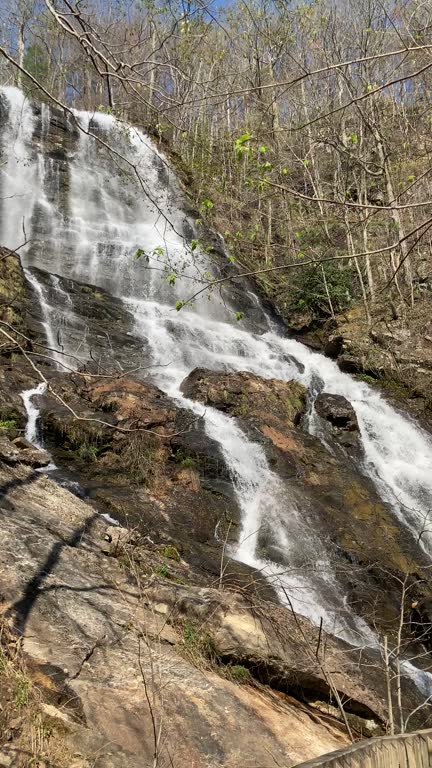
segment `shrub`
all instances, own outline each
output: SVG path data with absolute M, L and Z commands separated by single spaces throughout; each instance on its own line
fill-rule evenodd
M 17 424 L 15 420 L 13 419 L 6 419 L 0 421 L 0 430 L 7 431 L 16 429 Z
M 170 578 L 170 573 L 169 569 L 166 565 L 162 564 L 163 565 L 157 565 L 154 569 L 154 573 L 161 576 L 165 578 Z
M 93 462 L 97 460 L 99 451 L 96 446 L 90 445 L 83 443 L 78 449 L 77 453 L 79 457 L 82 461 L 88 461 Z
M 323 267 L 329 293 L 335 312 L 343 311 L 350 305 L 357 290 L 357 275 L 353 267 L 349 265 L 342 266 L 331 262 L 321 265 L 308 265 L 304 267 L 300 267 L 294 271 L 290 289 L 292 309 L 301 310 L 310 310 L 316 314 L 330 314 L 329 304 L 323 277 L 322 267 Z
M 164 557 L 175 561 L 180 562 L 180 556 L 178 550 L 172 545 L 165 545 L 161 547 L 160 546 L 159 551 L 160 555 Z
M 229 665 L 228 670 L 229 676 L 235 681 L 239 683 L 246 683 L 251 681 L 251 675 L 249 671 L 245 666 L 241 665 Z
M 17 677 L 15 695 L 15 703 L 18 708 L 22 708 L 28 705 L 29 699 L 30 681 L 23 675 L 19 674 Z
M 143 485 L 150 487 L 156 484 L 159 476 L 160 468 L 160 464 L 158 460 L 158 448 L 154 438 L 146 433 L 138 432 L 128 437 L 125 447 L 122 442 L 122 462 L 125 470 L 132 481 L 138 485 Z
M 175 462 L 186 468 L 194 468 L 196 461 L 190 456 L 185 454 L 182 449 L 176 451 L 174 458 Z
M 195 462 L 193 458 L 189 456 L 186 456 L 181 462 L 181 466 L 185 468 L 192 468 L 195 466 Z
M 190 655 L 196 660 L 201 658 L 214 660 L 214 651 L 213 642 L 210 634 L 204 630 L 202 626 L 197 622 L 190 619 L 185 619 L 183 626 L 183 645 Z

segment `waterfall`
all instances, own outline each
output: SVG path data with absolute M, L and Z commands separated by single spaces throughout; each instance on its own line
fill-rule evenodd
M 22 392 L 21 395 L 27 414 L 27 422 L 25 432 L 25 438 L 38 449 L 44 448 L 38 438 L 37 429 L 37 424 L 40 414 L 39 409 L 33 404 L 33 397 L 41 395 L 45 392 L 46 388 L 45 382 L 41 382 L 38 386 Z
M 334 362 L 279 334 L 260 307 L 256 297 L 243 292 L 247 307 L 243 323 L 235 322 L 235 306 L 215 293 L 199 297 L 193 306 L 175 312 L 175 302 L 187 298 L 202 285 L 203 276 L 215 268 L 201 250 L 185 247 L 195 238 L 194 225 L 181 210 L 178 184 L 163 155 L 143 133 L 104 114 L 75 112 L 79 126 L 106 139 L 137 166 L 143 184 L 140 188 L 128 163 L 117 158 L 115 164 L 102 145 L 78 129 L 71 120 L 64 122 L 67 141 L 66 159 L 54 160 L 50 148 L 49 108 L 45 105 L 37 132 L 34 110 L 19 90 L 8 88 L 2 90 L 2 109 L 5 114 L 2 144 L 7 166 L 0 168 L 2 192 L 2 244 L 12 248 L 19 244 L 24 217 L 31 241 L 23 252 L 25 271 L 40 303 L 48 346 L 58 348 L 59 306 L 67 321 L 71 303 L 57 276 L 71 278 L 100 287 L 123 301 L 134 317 L 135 333 L 150 348 L 154 382 L 178 403 L 201 415 L 203 407 L 183 397 L 179 385 L 195 366 L 227 371 L 249 371 L 263 377 L 300 381 L 316 396 L 319 389 L 344 396 L 352 403 L 358 418 L 364 455 L 362 469 L 413 536 L 421 535 L 421 546 L 432 555 L 432 531 L 423 529 L 432 505 L 432 441 L 417 425 L 391 408 L 376 391 L 340 372 Z M 301 503 L 270 469 L 262 446 L 248 438 L 233 419 L 208 407 L 205 414 L 205 428 L 209 436 L 218 442 L 229 467 L 242 516 L 239 543 L 229 553 L 268 577 L 279 591 L 282 601 L 287 594 L 297 611 L 317 623 L 322 618 L 326 629 L 354 643 L 375 643 L 369 627 L 347 607 L 345 597 L 331 566 L 331 557 L 319 535 L 309 527 Z M 263 525 L 271 529 L 272 541 L 290 567 L 265 560 L 258 553 L 259 531 Z M 35 267 L 51 272 L 52 290 L 47 291 L 36 277 Z M 312 394 L 309 404 L 309 431 L 319 435 Z M 62 333 L 63 352 L 73 354 L 66 321 Z M 67 165 L 67 181 L 60 185 L 58 163 Z M 64 356 L 61 349 L 53 355 L 56 365 L 61 367 Z M 80 345 L 80 357 L 85 360 L 88 347 Z

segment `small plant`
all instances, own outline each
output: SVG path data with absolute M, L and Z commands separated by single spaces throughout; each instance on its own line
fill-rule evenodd
M 0 430 L 6 431 L 15 429 L 17 425 L 15 420 L 13 419 L 6 419 L 0 421 Z
M 185 468 L 193 468 L 195 465 L 195 460 L 190 456 L 186 456 L 185 458 L 181 460 L 181 466 Z
M 362 381 L 372 386 L 377 384 L 377 379 L 367 374 L 361 373 L 357 373 L 359 374 L 354 374 L 354 378 L 360 381 Z
M 191 468 L 195 467 L 196 462 L 192 457 L 184 453 L 183 449 L 180 449 L 175 452 L 174 458 L 175 462 L 179 464 L 185 468 Z
M 204 199 L 201 203 L 200 209 L 200 213 L 201 215 L 205 215 L 209 213 L 214 207 L 214 202 L 209 199 Z
M 241 665 L 229 665 L 228 670 L 229 676 L 236 682 L 243 684 L 247 683 L 251 681 L 251 675 L 249 671 L 245 666 Z
M 201 657 L 207 660 L 214 660 L 214 648 L 211 636 L 208 632 L 204 631 L 202 625 L 190 619 L 185 619 L 183 626 L 183 644 L 188 653 L 196 660 Z
M 157 484 L 159 475 L 160 467 L 157 446 L 154 439 L 147 434 L 138 432 L 130 437 L 123 448 L 121 453 L 123 466 L 129 478 L 134 484 L 152 487 Z
M 170 572 L 168 566 L 161 564 L 162 565 L 157 565 L 154 569 L 154 573 L 165 578 L 170 578 Z
M 15 703 L 18 708 L 23 708 L 28 704 L 29 698 L 29 692 L 30 684 L 28 679 L 22 675 L 18 675 L 15 692 Z
M 184 622 L 183 633 L 183 641 L 186 646 L 194 648 L 198 645 L 199 641 L 199 634 L 196 623 L 188 619 Z
M 99 451 L 96 446 L 89 445 L 85 443 L 79 447 L 78 451 L 78 455 L 81 460 L 93 462 L 97 461 Z
M 165 545 L 159 548 L 159 554 L 163 557 L 179 562 L 181 558 L 178 551 L 175 546 L 171 545 Z

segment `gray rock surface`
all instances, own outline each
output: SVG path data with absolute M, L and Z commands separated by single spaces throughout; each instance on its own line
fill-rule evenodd
M 339 728 L 313 713 L 308 707 L 267 689 L 242 686 L 218 674 L 216 668 L 202 668 L 185 653 L 181 624 L 171 620 L 164 607 L 178 601 L 175 585 L 159 586 L 152 580 L 140 584 L 122 561 L 103 555 L 107 526 L 93 508 L 29 467 L 0 465 L 2 492 L 0 514 L 0 590 L 3 612 L 12 628 L 22 636 L 23 652 L 39 686 L 49 692 L 52 704 L 70 719 L 67 738 L 80 766 L 97 752 L 99 768 L 143 768 L 153 765 L 154 741 L 146 687 L 157 726 L 161 731 L 161 749 L 166 760 L 169 752 L 174 755 L 176 768 L 190 768 L 271 766 L 276 763 L 288 765 L 335 748 L 346 741 Z M 226 639 L 229 627 L 253 644 L 256 653 L 261 652 L 264 639 L 243 604 L 225 602 L 223 597 L 219 612 L 230 611 L 224 623 Z M 182 598 L 192 606 L 204 596 L 193 591 Z M 217 603 L 218 590 L 208 592 Z

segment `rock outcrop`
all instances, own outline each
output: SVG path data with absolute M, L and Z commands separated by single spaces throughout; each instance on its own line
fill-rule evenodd
M 432 298 L 429 291 L 417 297 L 413 308 L 404 307 L 397 311 L 388 304 L 372 308 L 371 325 L 367 323 L 362 306 L 356 306 L 337 317 L 336 321 L 314 330 L 308 328 L 300 339 L 315 349 L 322 349 L 326 355 L 336 360 L 340 369 L 344 372 L 366 377 L 368 382 L 382 388 L 386 396 L 417 417 L 424 418 L 429 425 L 432 421 L 430 389 L 430 379 L 432 371 L 432 324 L 431 320 Z
M 306 433 L 300 424 L 305 408 L 306 390 L 298 383 L 265 380 L 248 373 L 224 373 L 197 369 L 188 376 L 181 387 L 189 396 L 235 416 L 247 432 L 264 447 L 271 467 L 286 481 L 289 498 L 301 512 L 303 524 L 330 544 L 332 559 L 350 602 L 358 612 L 369 615 L 372 603 L 378 607 L 375 621 L 387 629 L 397 621 L 400 603 L 398 580 L 403 573 L 409 573 L 414 581 L 421 572 L 426 581 L 417 587 L 424 597 L 429 591 L 428 559 L 413 537 L 407 536 L 406 530 L 396 518 L 392 510 L 382 501 L 370 480 L 359 471 L 359 457 L 355 415 L 345 399 L 326 394 L 318 398 L 318 407 L 329 427 L 326 437 L 332 449 L 332 453 L 323 446 L 322 442 Z M 262 554 L 268 553 L 290 568 L 290 562 L 275 547 L 275 543 L 264 528 L 260 543 Z M 395 577 L 389 580 L 386 574 L 391 571 Z M 338 452 L 341 445 L 350 451 Z
M 35 468 L 46 467 L 50 462 L 50 454 L 45 450 L 36 448 L 24 438 L 20 437 L 11 442 L 6 436 L 4 429 L 0 433 L 0 460 L 8 464 L 25 464 Z
M 337 429 L 351 432 L 358 431 L 358 424 L 356 415 L 352 406 L 346 398 L 340 395 L 336 395 L 323 392 L 318 395 L 315 401 L 315 409 L 318 414 Z
M 55 400 L 51 394 L 45 398 L 42 409 L 44 441 L 58 463 L 64 465 L 78 477 L 83 490 L 103 511 L 129 527 L 137 527 L 157 543 L 175 546 L 188 561 L 203 569 L 202 578 L 207 582 L 206 572 L 216 578 L 219 571 L 219 549 L 214 536 L 215 528 L 226 516 L 239 519 L 236 502 L 224 479 L 228 474 L 223 458 L 217 446 L 203 439 L 201 420 L 174 405 L 167 396 L 151 383 L 126 377 L 86 377 L 74 375 L 58 375 L 52 386 L 68 407 Z
M 333 699 L 332 688 L 336 688 L 345 701 L 346 714 L 355 733 L 362 733 L 370 720 L 379 729 L 385 716 L 384 679 L 360 664 L 353 650 L 283 608 L 237 591 L 174 583 L 162 573 L 161 564 L 169 552 L 159 553 L 159 568 L 146 575 L 140 564 L 154 561 L 155 548 L 136 533 L 109 527 L 92 506 L 29 467 L 0 465 L 1 498 L 0 555 L 1 617 L 20 638 L 28 672 L 53 719 L 60 723 L 71 755 L 87 768 L 96 752 L 100 768 L 150 765 L 155 749 L 152 717 L 160 734 L 161 761 L 175 752 L 177 768 L 269 766 L 276 762 L 290 764 L 336 748 L 347 741 L 341 722 L 320 710 Z M 404 686 L 405 700 L 412 708 L 416 701 L 415 691 Z M 107 556 L 107 538 L 116 546 Z
M 90 766 L 96 753 L 99 768 L 136 768 L 152 764 L 155 747 L 152 716 L 156 724 L 162 761 L 173 755 L 178 768 L 269 766 L 276 762 L 293 763 L 335 748 L 347 741 L 339 724 L 299 701 L 265 687 L 236 682 L 239 671 L 221 663 L 204 663 L 198 640 L 199 624 L 191 622 L 192 608 L 183 610 L 185 623 L 166 612 L 166 606 L 203 601 L 220 603 L 219 615 L 225 612 L 225 646 L 220 629 L 214 626 L 215 647 L 233 654 L 239 651 L 226 645 L 230 617 L 225 608 L 230 605 L 233 619 L 240 614 L 251 629 L 256 622 L 243 599 L 210 590 L 206 593 L 184 588 L 180 595 L 175 584 L 142 580 L 131 559 L 104 556 L 106 524 L 93 507 L 29 468 L 0 465 L 2 489 L 0 539 L 0 585 L 2 617 L 20 635 L 28 672 L 49 706 L 51 715 L 61 723 L 68 748 L 81 767 Z M 264 634 L 256 624 L 255 657 L 264 651 Z M 207 615 L 209 633 L 213 633 L 211 616 Z
M 193 371 L 182 383 L 182 391 L 187 396 L 235 416 L 260 420 L 264 414 L 268 422 L 290 429 L 299 423 L 306 410 L 307 389 L 301 384 L 294 381 L 287 382 L 274 379 L 266 379 L 247 372 L 229 373 L 217 372 L 198 368 Z

